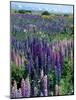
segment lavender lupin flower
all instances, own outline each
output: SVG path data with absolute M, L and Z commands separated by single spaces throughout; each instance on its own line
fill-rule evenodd
M 17 94 L 18 98 L 22 97 L 21 89 L 20 87 Z
M 21 84 L 21 91 L 22 97 L 25 97 L 25 81 L 26 80 L 22 79 Z
M 43 77 L 40 81 L 40 96 L 44 96 L 44 82 Z
M 44 81 L 44 96 L 48 96 L 47 85 L 47 75 L 45 75 L 43 79 Z
M 29 77 L 27 77 L 25 81 L 25 97 L 30 97 L 30 88 L 31 90 L 30 84 Z
M 14 84 L 11 91 L 11 96 L 12 98 L 16 98 L 17 96 L 17 85 L 15 80 L 14 83 Z
M 56 97 L 58 95 L 60 95 L 60 85 L 59 87 L 56 83 L 55 89 L 55 93 Z
M 38 92 L 37 87 L 37 80 L 34 80 L 34 96 L 37 96 Z

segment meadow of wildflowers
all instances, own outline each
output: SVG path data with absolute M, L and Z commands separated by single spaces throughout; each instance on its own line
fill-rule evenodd
M 10 94 L 11 98 L 15 98 L 30 97 L 52 96 L 69 95 L 74 94 L 74 63 L 73 55 L 74 53 L 74 42 L 73 38 L 74 34 L 73 29 L 73 15 L 71 14 L 66 15 L 62 14 L 57 15 L 57 14 L 44 15 L 40 14 L 30 13 L 26 13 L 12 12 L 12 10 L 10 15 L 11 19 L 11 64 L 11 87 Z

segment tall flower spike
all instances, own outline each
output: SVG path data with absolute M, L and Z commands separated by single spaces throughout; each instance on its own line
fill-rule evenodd
M 45 75 L 43 79 L 44 81 L 44 96 L 48 96 L 47 85 L 47 75 Z
M 17 85 L 15 79 L 14 81 L 14 85 L 12 87 L 11 94 L 11 98 L 17 98 Z
M 22 97 L 25 97 L 25 81 L 26 80 L 22 79 L 21 84 L 21 91 Z
M 17 95 L 18 98 L 22 97 L 21 88 L 19 88 Z
M 18 54 L 18 56 L 19 66 L 20 68 L 22 63 L 20 54 Z
M 31 92 L 31 88 L 29 78 L 28 76 L 25 81 L 25 97 L 30 97 Z
M 40 81 L 40 96 L 44 96 L 44 80 L 42 78 Z
M 37 96 L 38 92 L 37 87 L 37 80 L 34 80 L 34 96 Z
M 43 78 L 44 74 L 43 68 L 41 71 L 41 80 Z
M 60 90 L 59 86 L 60 88 L 60 83 L 62 71 L 62 68 L 60 62 L 60 56 L 58 51 L 57 56 L 57 75 L 58 73 L 57 78 L 58 76 L 57 81 L 58 86 L 57 84 L 56 86 L 56 95 L 60 95 Z

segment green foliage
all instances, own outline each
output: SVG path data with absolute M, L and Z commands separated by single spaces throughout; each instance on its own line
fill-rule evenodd
M 12 63 L 11 66 L 11 74 L 12 80 L 16 80 L 18 83 L 22 78 L 26 78 L 27 76 L 27 69 L 22 66 L 22 67 L 19 68 L 15 65 L 17 64 Z
M 62 79 L 61 80 L 61 93 L 60 91 L 61 95 L 68 95 L 73 94 L 73 84 L 71 83 L 69 83 L 68 79 L 64 78 Z
M 63 74 L 62 73 L 61 86 L 61 95 L 68 95 L 66 94 L 70 95 L 68 94 L 73 94 L 73 90 L 74 86 L 73 87 L 74 81 L 73 72 L 74 74 L 73 69 L 73 63 L 69 60 L 66 58 L 64 61 Z
M 67 80 L 72 80 L 73 70 L 73 62 L 66 58 L 65 58 L 64 62 L 64 66 L 63 69 L 64 67 L 63 72 L 63 78 L 67 78 Z
M 26 35 L 24 34 L 26 33 L 23 32 L 16 34 L 16 38 L 19 40 L 24 40 Z
M 68 95 L 73 94 L 74 90 L 74 84 L 73 86 L 74 82 L 73 72 L 74 73 L 73 65 L 72 61 L 68 60 L 70 59 L 65 58 L 64 60 L 64 64 L 63 69 L 62 78 L 60 82 L 60 92 L 61 94 L 59 95 Z M 11 66 L 11 72 L 12 80 L 16 80 L 18 84 L 19 82 L 23 77 L 25 80 L 28 74 L 26 73 L 28 73 L 26 67 L 24 68 L 23 66 L 18 68 L 16 65 L 17 64 L 12 63 Z M 56 82 L 57 80 L 55 76 L 54 72 L 52 68 L 52 65 L 51 67 L 50 65 L 51 69 L 49 72 L 50 87 L 51 92 L 50 90 L 50 94 L 51 96 L 54 91 L 55 87 L 55 86 L 57 83 Z M 40 94 L 40 80 L 38 80 L 38 85 L 37 83 L 38 91 L 38 97 Z M 34 80 L 31 81 L 30 79 L 30 82 L 33 88 L 33 81 Z M 32 93 L 33 91 L 33 90 L 32 88 Z
M 74 84 L 73 86 L 74 82 L 74 74 L 73 76 L 74 71 L 73 66 L 73 62 L 69 59 L 65 58 L 64 61 L 63 71 L 62 76 L 60 83 L 60 91 L 61 95 L 69 95 L 73 94 L 74 90 Z M 53 70 L 52 68 L 49 72 L 50 86 L 51 92 L 54 92 L 55 86 L 57 83 L 57 78 L 55 76 L 56 72 L 55 75 Z M 56 76 L 57 76 L 57 75 L 56 74 Z
M 32 11 L 28 10 L 15 10 L 12 12 L 17 13 L 23 14 L 28 13 L 32 13 Z
M 41 14 L 44 15 L 49 15 L 51 14 L 47 11 L 45 11 Z
M 31 11 L 29 10 L 19 10 L 18 12 L 23 14 L 26 13 L 31 13 Z
M 33 33 L 27 32 L 22 32 L 16 33 L 12 33 L 12 35 L 17 36 L 15 37 L 19 40 L 23 40 L 30 36 L 30 38 L 31 38 L 36 35 L 37 36 L 42 40 L 45 39 L 47 39 L 50 44 L 50 41 L 55 40 L 59 41 L 64 40 L 68 40 L 74 37 L 74 36 L 73 32 L 72 34 L 70 34 L 66 32 L 66 28 L 64 28 L 64 31 L 56 34 L 52 34 L 48 33 L 47 34 L 44 32 L 36 32 L 38 33 L 31 32 Z
M 71 15 L 68 14 L 64 14 L 65 17 L 69 17 Z

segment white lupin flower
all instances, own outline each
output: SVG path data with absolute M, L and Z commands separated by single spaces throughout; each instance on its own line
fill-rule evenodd
M 25 81 L 26 80 L 22 79 L 21 84 L 21 91 L 22 97 L 25 97 Z
M 11 93 L 12 94 L 11 97 L 13 98 L 17 98 L 17 85 L 15 80 L 14 83 L 14 84 L 12 88 Z
M 17 97 L 19 97 L 17 98 L 22 97 L 21 89 L 20 87 L 17 93 Z
M 47 75 L 45 75 L 43 79 L 44 81 L 44 95 L 47 96 L 48 95 L 47 90 Z
M 41 80 L 43 78 L 44 74 L 43 69 L 41 71 Z

